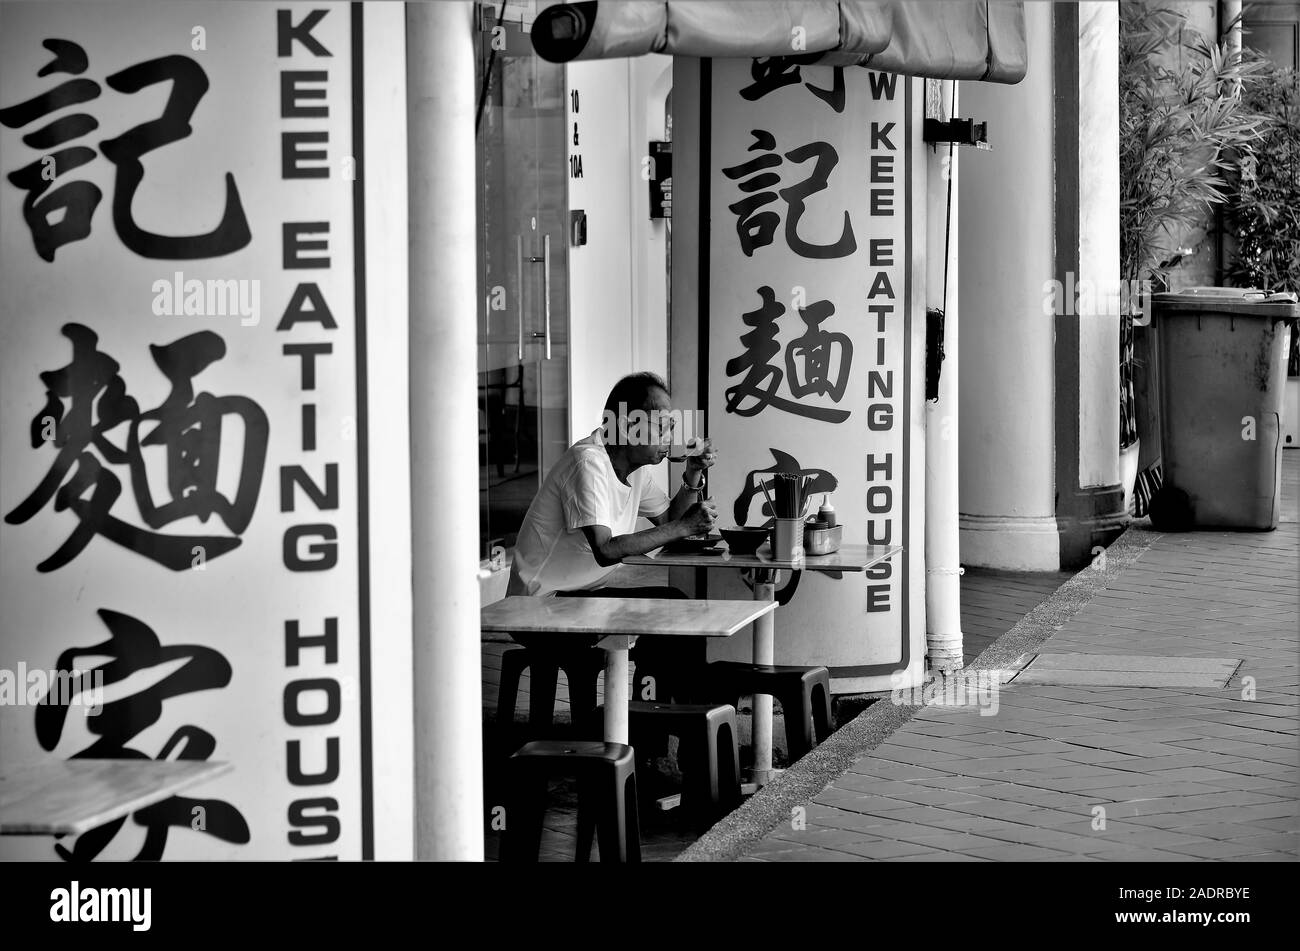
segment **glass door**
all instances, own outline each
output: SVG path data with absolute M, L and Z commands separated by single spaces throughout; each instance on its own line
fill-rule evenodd
M 479 281 L 478 367 L 480 455 L 480 523 L 485 552 L 492 543 L 511 546 L 528 507 L 550 468 L 568 446 L 568 233 L 565 80 L 564 67 L 539 59 L 519 23 L 497 22 L 491 5 L 482 5 L 485 17 L 478 44 L 479 110 L 477 126 L 479 221 L 478 247 Z

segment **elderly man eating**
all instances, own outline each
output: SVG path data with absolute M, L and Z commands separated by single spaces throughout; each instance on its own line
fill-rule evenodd
M 570 447 L 548 474 L 529 509 L 518 534 L 507 594 L 539 596 L 681 598 L 686 595 L 672 587 L 611 587 L 605 583 L 624 557 L 648 553 L 676 540 L 710 531 L 716 521 L 716 507 L 701 496 L 704 472 L 715 462 L 716 451 L 705 441 L 696 455 L 687 456 L 683 482 L 671 498 L 653 482 L 650 467 L 665 461 L 673 440 L 675 420 L 665 382 L 653 373 L 635 373 L 617 381 L 605 404 L 604 425 Z M 703 642 L 642 636 L 633 654 L 639 682 L 653 670 L 658 699 L 668 700 L 676 674 L 703 662 Z M 637 531 L 638 517 L 647 519 L 652 527 Z

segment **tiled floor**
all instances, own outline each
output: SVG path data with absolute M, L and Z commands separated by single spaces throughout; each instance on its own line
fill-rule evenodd
M 968 664 L 990 644 L 1007 631 L 1071 577 L 1070 572 L 1015 573 L 967 567 L 961 581 L 961 609 L 964 659 Z
M 1300 452 L 1286 454 L 1284 523 L 1272 533 L 1203 532 L 1165 535 L 1041 647 L 1039 653 L 1241 658 L 1241 665 L 1223 689 L 1005 685 L 994 715 L 982 715 L 978 707 L 929 706 L 812 799 L 806 811 L 806 829 L 776 828 L 744 857 L 750 861 L 855 860 L 1031 861 L 1196 860 L 1295 861 L 1300 843 L 1300 754 L 1296 732 L 1300 709 L 1296 641 L 1298 604 L 1296 497 Z

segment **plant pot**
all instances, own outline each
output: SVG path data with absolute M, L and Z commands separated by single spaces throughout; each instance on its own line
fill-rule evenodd
M 1291 449 L 1300 448 L 1300 377 L 1290 377 L 1286 382 L 1282 420 L 1283 444 L 1284 448 Z
M 1141 448 L 1141 439 L 1126 447 L 1121 449 L 1119 459 L 1120 483 L 1123 489 L 1123 505 L 1126 512 L 1132 513 L 1133 509 L 1134 488 L 1139 471 L 1139 459 Z

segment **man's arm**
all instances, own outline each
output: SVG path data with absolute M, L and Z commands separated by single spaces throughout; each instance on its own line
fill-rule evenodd
M 623 558 L 635 555 L 641 555 L 681 538 L 707 531 L 712 527 L 716 512 L 711 502 L 689 506 L 682 516 L 642 531 L 615 536 L 606 525 L 587 525 L 582 528 L 595 559 L 601 567 L 610 567 L 619 564 Z
M 710 440 L 704 440 L 702 449 L 697 455 L 688 457 L 683 476 L 683 483 L 671 501 L 668 509 L 664 513 L 649 520 L 656 525 L 662 525 L 682 517 L 694 502 L 705 501 L 699 490 L 703 484 L 703 472 L 715 463 L 717 453 Z
M 697 475 L 694 487 L 682 485 L 670 502 L 669 508 L 659 515 L 650 517 L 650 521 L 657 526 L 669 524 L 681 518 L 694 502 L 703 501 L 699 489 L 703 479 Z

